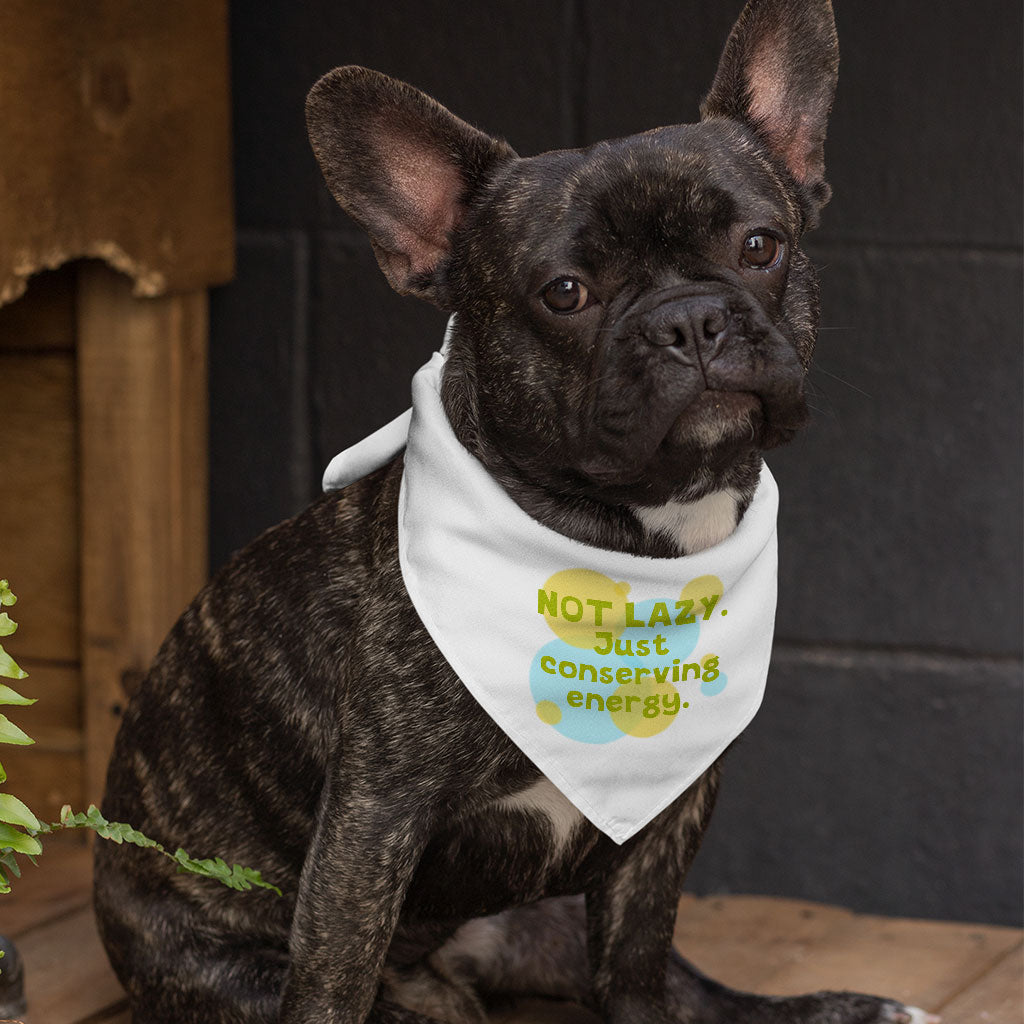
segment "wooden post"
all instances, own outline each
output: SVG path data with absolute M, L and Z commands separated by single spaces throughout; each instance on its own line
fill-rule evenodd
M 102 794 L 109 755 L 122 710 L 173 622 L 204 582 L 207 574 L 207 296 L 205 290 L 141 299 L 132 297 L 132 280 L 97 262 L 80 267 L 78 298 L 78 387 L 80 434 L 82 664 L 85 736 L 85 798 L 98 803 Z

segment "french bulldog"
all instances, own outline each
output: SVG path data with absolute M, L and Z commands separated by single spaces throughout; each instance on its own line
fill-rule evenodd
M 480 1024 L 495 998 L 530 995 L 575 1001 L 606 1024 L 908 1024 L 937 1019 L 887 999 L 844 992 L 772 999 L 733 991 L 705 977 L 670 950 L 678 897 L 712 811 L 721 772 L 720 760 L 632 839 L 618 846 L 588 823 L 480 708 L 436 648 L 407 597 L 397 557 L 397 512 L 402 456 L 262 535 L 213 578 L 179 619 L 125 713 L 109 769 L 103 812 L 160 840 L 256 867 L 285 892 L 238 894 L 175 871 L 145 850 L 97 843 L 95 903 L 101 935 L 138 1024 Z M 456 314 L 441 387 L 444 410 L 458 439 L 527 514 L 554 530 L 592 546 L 663 558 L 706 549 L 734 531 L 754 492 L 764 450 L 788 441 L 806 420 L 804 388 L 819 319 L 815 270 L 798 246 L 831 194 L 823 176 L 823 144 L 837 76 L 838 54 L 830 0 L 749 0 L 729 38 L 697 124 L 674 125 L 579 149 L 521 158 L 503 141 L 476 130 L 412 87 L 361 67 L 339 67 L 315 83 L 306 105 L 311 142 L 333 196 L 368 234 L 382 271 L 398 293 L 416 295 Z

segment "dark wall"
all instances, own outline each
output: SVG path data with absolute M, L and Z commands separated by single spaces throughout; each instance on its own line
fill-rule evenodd
M 835 197 L 806 246 L 821 271 L 824 311 L 813 387 L 814 423 L 797 442 L 769 459 L 782 492 L 778 640 L 765 706 L 730 759 L 719 808 L 691 878 L 694 890 L 763 892 L 834 901 L 866 911 L 1012 923 L 1021 915 L 1021 208 L 1021 5 L 1000 0 L 940 5 L 927 0 L 863 0 L 839 4 L 840 82 L 826 154 Z M 407 407 L 410 375 L 439 343 L 444 320 L 440 312 L 389 291 L 362 236 L 332 204 L 309 150 L 303 124 L 303 96 L 319 74 L 339 63 L 363 63 L 413 82 L 468 120 L 505 137 L 524 155 L 693 118 L 741 1 L 523 2 L 492 4 L 237 0 L 231 6 L 239 248 L 237 281 L 214 294 L 212 313 L 212 557 L 215 565 L 256 533 L 309 501 L 329 457 Z

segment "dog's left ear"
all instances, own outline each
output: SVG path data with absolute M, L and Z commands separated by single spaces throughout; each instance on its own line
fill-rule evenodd
M 818 211 L 828 200 L 832 191 L 824 179 L 824 140 L 838 75 L 839 55 L 831 0 L 749 0 L 729 36 L 712 87 L 701 105 L 701 118 L 726 116 L 749 124 L 796 180 L 804 200 L 809 228 L 817 222 Z

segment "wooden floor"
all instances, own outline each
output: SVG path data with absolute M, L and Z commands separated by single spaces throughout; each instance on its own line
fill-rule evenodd
M 788 994 L 830 988 L 853 989 L 887 995 L 941 1014 L 944 1024 L 1022 1024 L 1024 1017 L 1024 967 L 1021 930 L 1001 927 L 871 917 L 830 906 L 767 897 L 731 896 L 699 899 L 685 896 L 676 931 L 676 943 L 681 952 L 709 974 L 736 987 L 765 993 Z M 85 848 L 57 849 L 52 841 L 39 868 L 28 867 L 10 895 L 0 897 L 0 932 L 15 939 L 25 962 L 28 1009 L 24 1024 L 129 1024 L 122 991 L 106 963 L 96 932 L 89 903 L 90 861 Z M 501 1024 L 562 1024 L 594 1018 L 562 1007 L 534 1004 L 500 1016 Z

